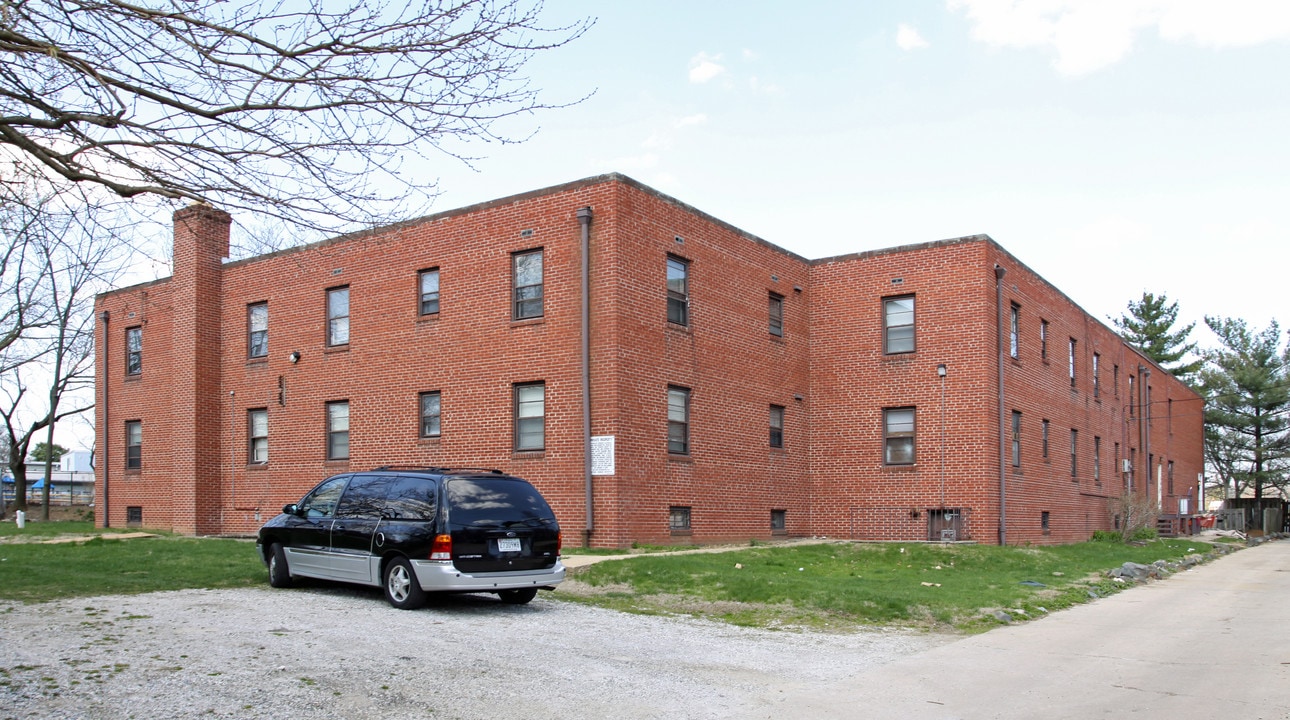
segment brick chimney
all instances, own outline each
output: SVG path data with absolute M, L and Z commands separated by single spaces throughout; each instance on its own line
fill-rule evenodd
M 172 506 L 174 531 L 193 534 L 217 531 L 219 522 L 221 437 L 220 419 L 229 399 L 222 397 L 220 356 L 221 352 L 222 261 L 229 253 L 231 215 L 205 204 L 193 204 L 173 214 L 173 272 L 169 283 L 173 293 L 174 317 L 171 345 L 174 359 L 171 404 L 175 431 L 171 441 L 175 473 Z

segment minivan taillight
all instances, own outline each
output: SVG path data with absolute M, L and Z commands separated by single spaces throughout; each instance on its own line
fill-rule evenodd
M 429 559 L 433 561 L 451 561 L 452 541 L 451 535 L 447 534 L 438 534 L 433 541 Z
M 562 553 L 562 539 L 563 535 L 561 530 L 557 534 L 557 550 L 556 554 L 558 558 Z

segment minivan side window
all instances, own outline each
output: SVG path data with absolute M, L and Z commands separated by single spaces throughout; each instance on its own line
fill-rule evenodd
M 386 500 L 386 516 L 393 520 L 434 520 L 436 515 L 438 486 L 434 481 L 427 478 L 401 476 L 396 478 L 390 487 Z
M 356 475 L 349 484 L 336 509 L 336 517 L 361 518 L 379 518 L 383 514 L 386 493 L 392 481 L 389 475 Z
M 331 478 L 319 486 L 301 501 L 298 506 L 298 511 L 300 515 L 310 518 L 324 518 L 333 516 L 340 496 L 350 476 L 343 475 Z

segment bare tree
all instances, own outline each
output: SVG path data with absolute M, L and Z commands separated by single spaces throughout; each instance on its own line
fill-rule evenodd
M 125 244 L 97 241 L 111 227 L 98 222 L 98 212 L 93 208 L 80 208 L 74 213 L 47 200 L 0 206 L 0 228 L 4 233 L 4 251 L 22 271 L 11 282 L 32 285 L 30 291 L 7 297 L 0 304 L 0 316 L 24 318 L 23 323 L 10 326 L 12 341 L 0 350 L 0 419 L 9 470 L 14 476 L 17 508 L 26 509 L 27 479 L 25 461 L 33 445 L 43 437 L 52 448 L 54 426 L 61 420 L 90 410 L 94 405 L 77 391 L 93 384 L 93 293 L 110 286 L 115 274 L 123 265 Z M 47 520 L 52 464 L 46 463 L 43 509 Z M 39 298 L 22 312 L 13 311 L 8 303 L 25 300 L 28 296 Z
M 177 0 L 12 0 L 0 8 L 0 151 L 0 182 L 18 182 L 59 192 L 74 186 L 96 185 L 124 199 L 144 195 L 204 201 L 228 209 L 245 209 L 322 230 L 388 221 L 394 209 L 407 214 L 409 201 L 427 202 L 434 194 L 434 182 L 402 172 L 407 154 L 447 156 L 467 161 L 465 141 L 517 142 L 531 131 L 513 137 L 501 121 L 557 106 L 542 102 L 523 72 L 535 53 L 563 46 L 586 31 L 591 21 L 547 28 L 538 20 L 543 8 L 520 0 L 429 0 L 407 3 L 352 0 L 345 6 L 326 0 L 230 0 L 194 3 Z

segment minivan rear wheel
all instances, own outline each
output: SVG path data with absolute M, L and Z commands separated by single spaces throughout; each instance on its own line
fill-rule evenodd
M 385 569 L 384 588 L 386 597 L 389 603 L 396 608 L 403 609 L 415 609 L 420 607 L 425 603 L 426 593 L 421 587 L 409 562 L 406 558 L 399 557 L 390 561 Z
M 497 592 L 502 603 L 519 605 L 526 604 L 533 600 L 537 593 L 537 588 L 525 588 L 521 589 L 509 590 Z

